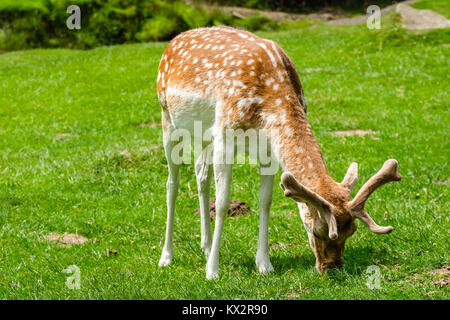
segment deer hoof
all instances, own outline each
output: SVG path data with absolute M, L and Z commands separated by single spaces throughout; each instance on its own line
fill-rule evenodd
M 172 261 L 173 255 L 172 253 L 164 252 L 163 252 L 158 264 L 160 268 L 161 267 L 168 266 Z

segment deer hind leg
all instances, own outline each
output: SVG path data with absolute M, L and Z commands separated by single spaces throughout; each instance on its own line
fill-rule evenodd
M 213 160 L 214 164 L 214 171 L 216 190 L 216 213 L 214 233 L 213 241 L 211 250 L 206 267 L 206 278 L 209 280 L 219 278 L 219 252 L 224 220 L 230 204 L 230 187 L 232 172 L 232 163 L 227 164 L 226 157 L 227 151 L 224 136 L 220 133 L 219 136 L 214 138 L 214 156 Z
M 195 164 L 195 170 L 197 181 L 198 190 L 199 196 L 200 207 L 201 225 L 201 249 L 204 253 L 207 259 L 210 253 L 211 249 L 211 230 L 210 207 L 209 201 L 210 197 L 210 186 L 211 178 L 213 170 L 209 160 L 209 148 L 206 148 L 202 153 L 197 160 Z
M 273 187 L 274 181 L 274 175 L 265 175 L 261 174 L 260 177 L 259 205 L 260 209 L 259 238 L 258 243 L 258 247 L 256 257 L 256 265 L 260 273 L 265 274 L 269 273 L 274 271 L 274 270 L 269 258 L 268 230 L 269 217 L 272 200 Z
M 173 257 L 173 229 L 175 208 L 179 185 L 181 164 L 176 164 L 171 157 L 173 147 L 177 143 L 170 140 L 170 132 L 173 128 L 169 124 L 163 136 L 165 153 L 167 158 L 169 175 L 167 182 L 167 219 L 166 228 L 165 241 L 161 257 L 159 261 L 159 267 L 170 265 Z

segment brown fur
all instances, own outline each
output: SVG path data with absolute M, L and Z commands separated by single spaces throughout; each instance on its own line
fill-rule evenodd
M 300 80 L 291 60 L 279 45 L 269 40 L 263 39 L 251 33 L 229 27 L 220 26 L 211 28 L 194 29 L 180 34 L 170 42 L 163 54 L 158 71 L 157 89 L 164 116 L 163 127 L 170 123 L 170 114 L 176 113 L 174 98 L 167 95 L 168 88 L 182 88 L 207 99 L 213 99 L 216 105 L 216 124 L 219 130 L 244 128 L 266 129 L 270 140 L 274 146 L 274 150 L 285 172 L 291 172 L 296 181 L 286 192 L 295 199 L 301 185 L 321 197 L 326 205 L 320 210 L 325 210 L 327 223 L 317 210 L 317 204 L 310 207 L 305 223 L 312 233 L 311 245 L 315 253 L 319 270 L 341 265 L 343 261 L 343 252 L 346 239 L 356 230 L 355 218 L 363 217 L 366 224 L 371 223 L 362 213 L 365 200 L 373 190 L 365 191 L 364 202 L 359 201 L 358 213 L 350 205 L 350 191 L 348 185 L 335 182 L 330 176 L 325 165 L 319 146 L 306 117 L 306 104 Z M 337 225 L 337 239 L 331 240 L 328 234 L 329 225 L 334 221 Z M 387 230 L 380 229 L 382 234 Z

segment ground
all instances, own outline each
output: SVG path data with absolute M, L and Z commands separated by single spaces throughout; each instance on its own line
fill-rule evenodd
M 252 210 L 248 215 L 228 218 L 225 223 L 221 252 L 220 280 L 205 281 L 205 259 L 200 249 L 200 223 L 193 165 L 183 167 L 175 223 L 175 258 L 169 268 L 158 268 L 165 230 L 165 188 L 167 167 L 163 152 L 160 113 L 155 87 L 159 60 L 167 42 L 103 47 L 88 51 L 64 50 L 34 50 L 0 54 L 0 299 L 353 299 L 449 299 L 448 275 L 449 255 L 448 151 L 449 119 L 448 70 L 450 33 L 448 29 L 411 33 L 402 29 L 393 14 L 383 20 L 381 30 L 369 30 L 364 26 L 333 26 L 318 24 L 300 29 L 259 35 L 276 41 L 286 50 L 298 69 L 308 103 L 308 117 L 322 149 L 328 169 L 336 180 L 341 181 L 351 161 L 359 162 L 360 176 L 355 191 L 390 157 L 398 160 L 402 181 L 384 186 L 373 194 L 365 207 L 380 225 L 392 225 L 395 230 L 391 235 L 376 236 L 361 224 L 346 246 L 344 268 L 319 275 L 314 268 L 314 257 L 294 202 L 284 197 L 278 186 L 280 172 L 277 176 L 269 229 L 270 256 L 276 273 L 265 276 L 258 275 L 254 263 L 257 245 L 258 218 L 257 207 L 258 181 L 257 168 L 249 165 L 234 166 L 232 198 L 247 202 Z M 70 289 L 65 283 L 74 264 L 80 271 L 80 289 Z M 372 264 L 379 268 L 380 287 L 369 289 L 374 273 L 367 272 Z M 339 136 L 330 133 L 345 130 L 371 130 L 367 135 Z

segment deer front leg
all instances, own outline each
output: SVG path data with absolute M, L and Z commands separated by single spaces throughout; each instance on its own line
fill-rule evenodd
M 269 273 L 274 271 L 274 270 L 269 258 L 268 230 L 269 217 L 272 200 L 272 196 L 274 180 L 274 175 L 262 175 L 261 173 L 260 180 L 259 202 L 260 212 L 259 237 L 258 243 L 258 247 L 256 257 L 256 265 L 260 273 L 265 274 Z
M 211 250 L 206 267 L 206 277 L 209 280 L 219 278 L 219 252 L 224 220 L 230 204 L 230 187 L 232 171 L 232 164 L 226 164 L 225 158 L 226 154 L 225 141 L 221 138 L 214 140 L 214 172 L 216 187 L 216 213 L 214 233 L 213 241 Z
M 204 253 L 207 259 L 208 259 L 211 249 L 211 230 L 210 207 L 209 201 L 210 197 L 210 182 L 212 174 L 212 165 L 209 163 L 207 158 L 208 154 L 207 148 L 199 157 L 196 162 L 195 166 L 195 170 L 197 181 L 198 190 L 200 206 L 201 226 L 201 249 Z
M 167 194 L 166 198 L 167 206 L 167 217 L 166 228 L 165 241 L 161 257 L 159 261 L 159 265 L 160 267 L 169 265 L 171 263 L 173 256 L 173 235 L 174 215 L 177 195 L 179 186 L 180 174 L 180 164 L 175 164 L 171 158 L 172 149 L 175 144 L 169 139 L 169 135 L 164 136 L 164 145 L 166 156 L 168 163 L 168 167 L 169 175 L 167 183 Z

